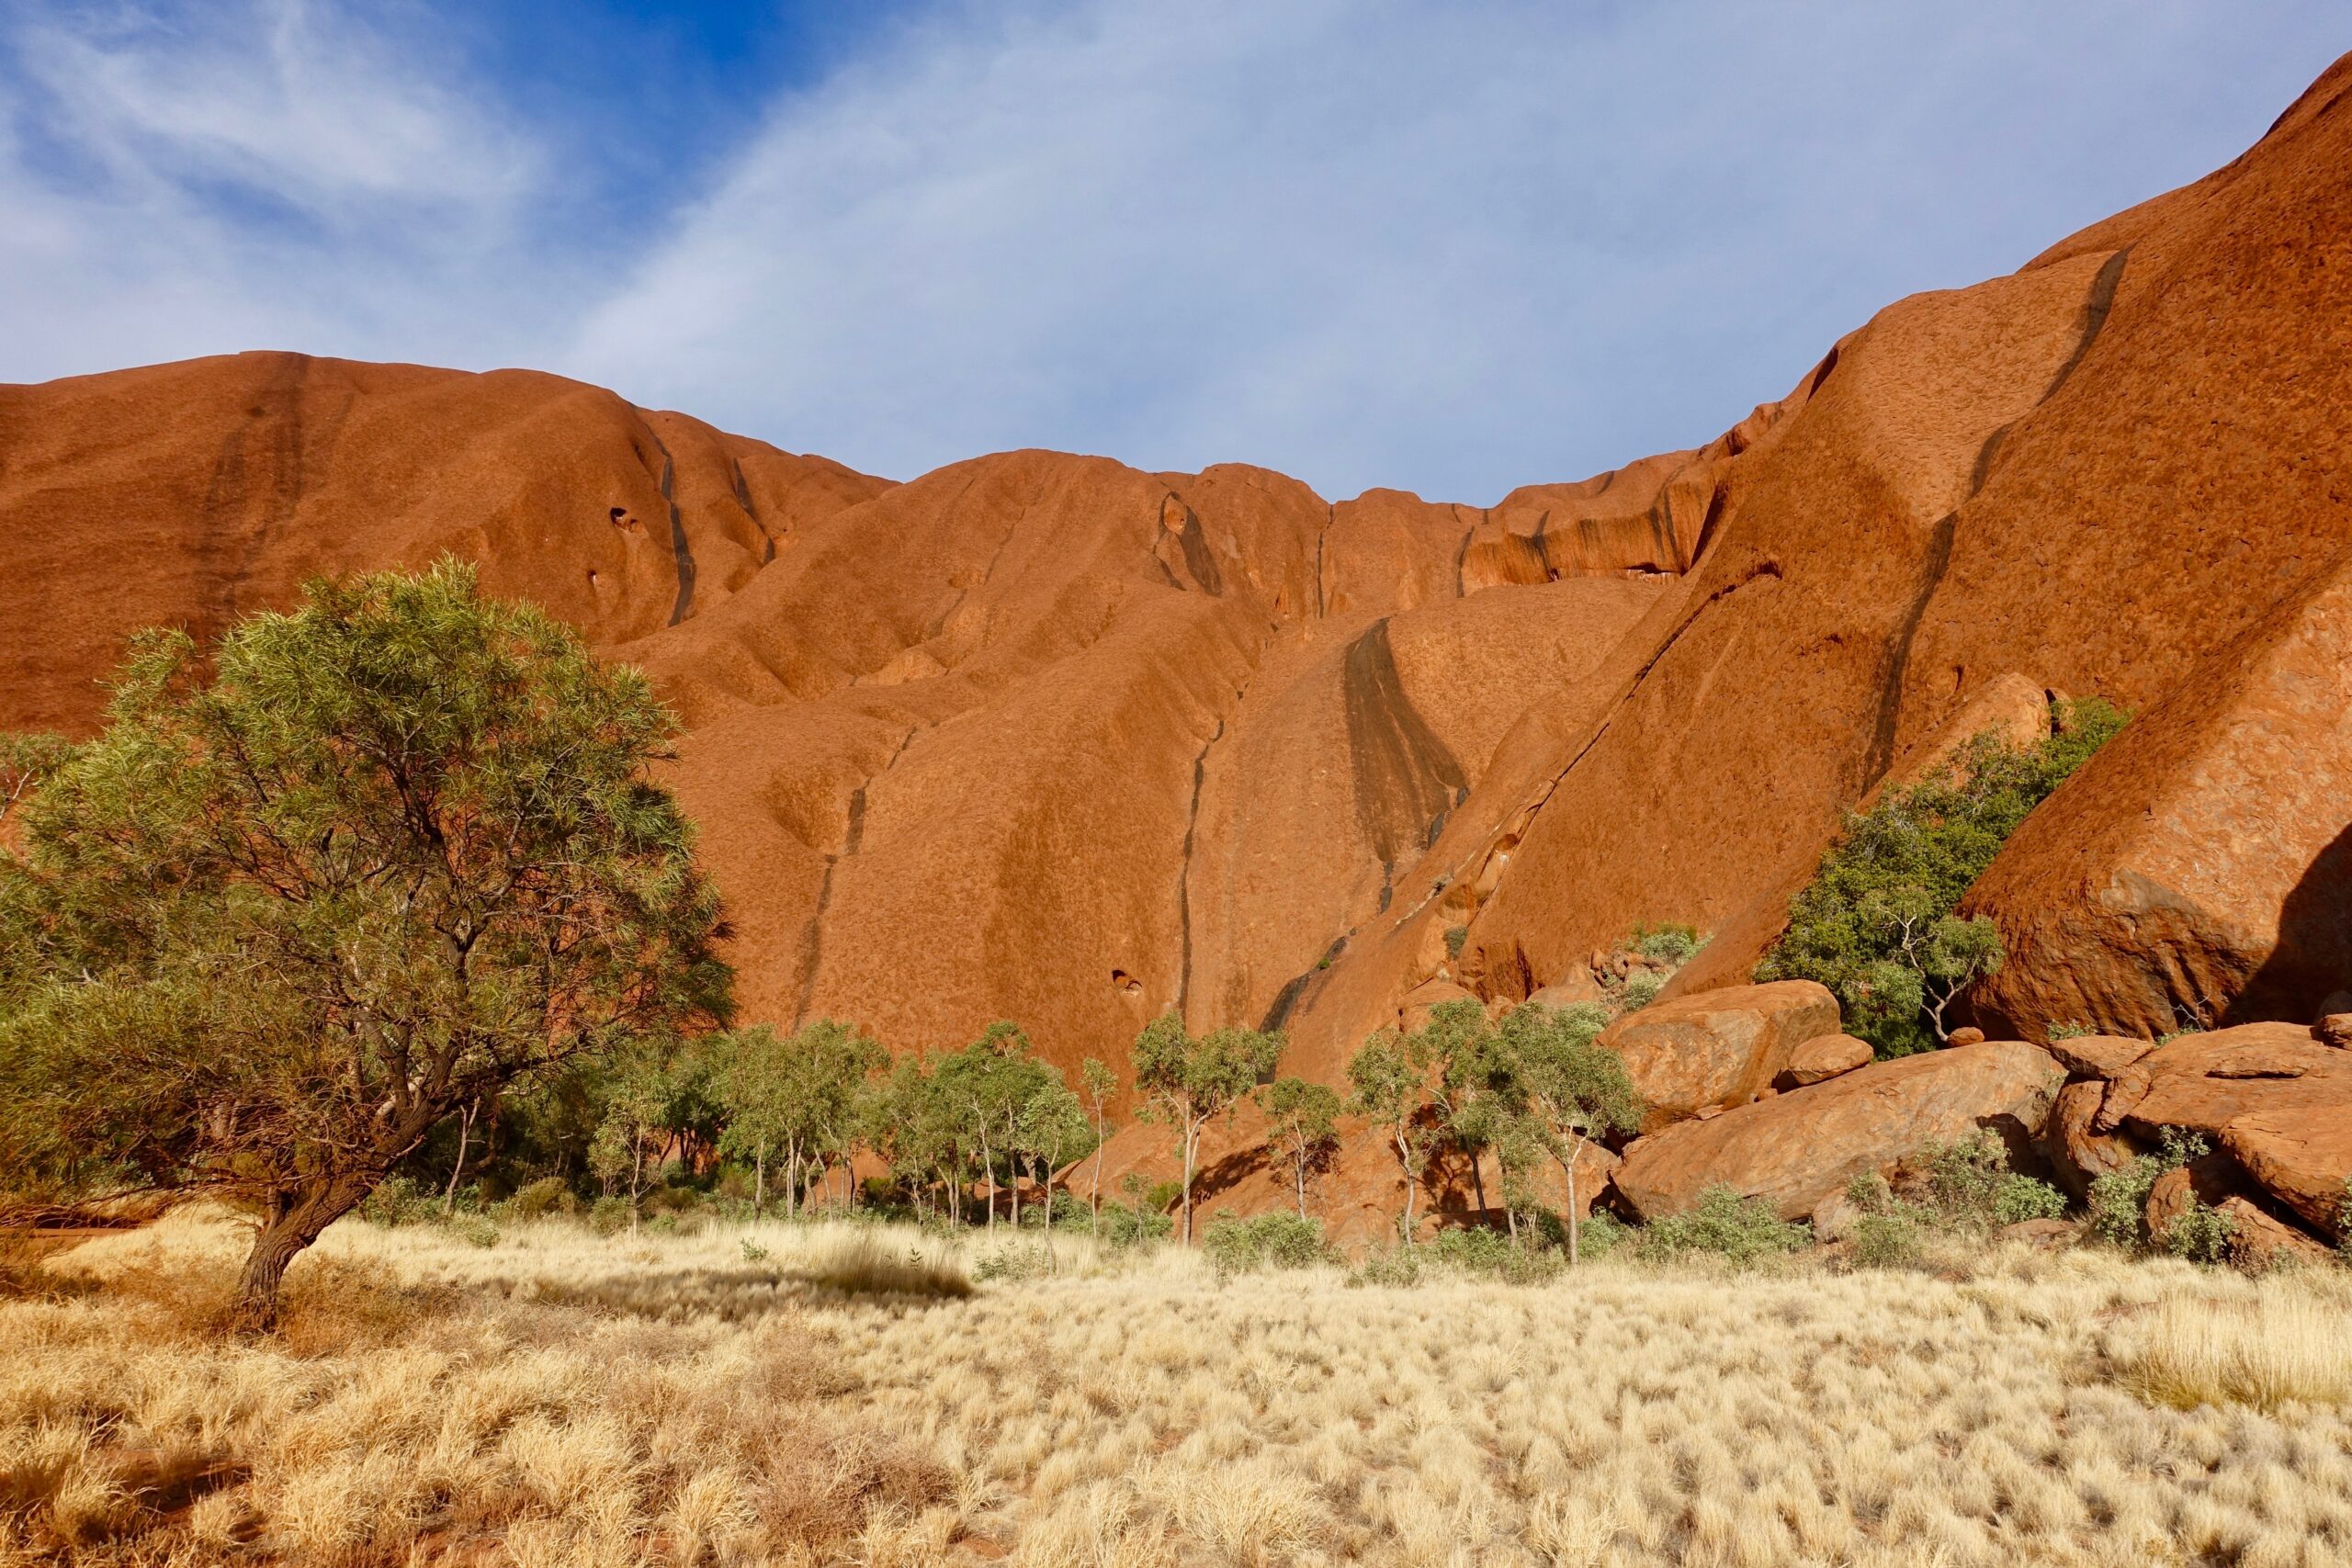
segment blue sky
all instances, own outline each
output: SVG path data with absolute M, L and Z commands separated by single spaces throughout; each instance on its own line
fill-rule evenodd
M 1896 297 L 2006 272 L 2071 231 L 2236 155 L 2352 39 L 2342 0 L 1657 1 L 1652 5 L 1306 0 L 845 0 L 838 5 L 674 6 L 646 0 L 16 0 L 0 10 L 0 380 L 28 380 L 254 346 L 460 366 L 542 367 L 898 478 L 985 450 L 1036 445 L 1105 453 L 1150 468 L 1260 461 L 1341 497 L 1380 484 L 1475 503 L 1711 436 L 1794 382 L 1835 338 Z

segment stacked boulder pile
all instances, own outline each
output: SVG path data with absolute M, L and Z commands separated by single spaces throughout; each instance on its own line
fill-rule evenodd
M 1621 1055 L 1649 1108 L 1641 1134 L 1621 1150 L 1609 1183 L 1619 1202 L 1645 1222 L 1685 1211 L 1717 1184 L 1770 1203 L 1784 1220 L 1827 1215 L 1858 1176 L 1890 1176 L 1922 1150 L 1991 1130 L 2005 1143 L 2018 1169 L 2050 1176 L 2079 1199 L 2098 1176 L 2124 1169 L 2172 1134 L 2196 1136 L 2210 1152 L 2157 1179 L 2147 1199 L 2149 1228 L 2157 1235 L 2192 1198 L 2232 1217 L 2240 1250 L 2258 1258 L 2318 1254 L 2342 1235 L 2347 1177 L 2352 1177 L 2352 995 L 2333 997 L 2316 1025 L 2259 1022 L 2156 1041 L 2083 1034 L 2041 1044 L 1960 1032 L 1948 1048 L 1879 1062 L 1865 1043 L 1841 1032 L 1836 998 L 1814 982 L 1787 981 L 1718 989 L 1655 1005 L 1613 1022 L 1600 1042 Z

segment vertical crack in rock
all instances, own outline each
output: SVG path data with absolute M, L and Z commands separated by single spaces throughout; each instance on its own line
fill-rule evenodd
M 1342 689 L 1358 819 L 1378 859 L 1390 864 L 1421 850 L 1432 820 L 1450 807 L 1454 792 L 1467 783 L 1457 760 L 1412 705 L 1402 686 L 1390 641 L 1388 618 L 1381 618 L 1350 645 L 1343 659 Z
M 1227 730 L 1227 720 L 1220 718 L 1214 732 L 1196 756 L 1187 825 L 1182 845 L 1178 893 L 1181 953 L 1180 981 L 1176 1007 L 1181 1018 L 1187 1005 L 1193 949 L 1189 882 L 1208 754 Z
M 2111 254 L 2095 276 L 2079 313 L 2076 344 L 2034 404 L 2023 414 L 1994 430 L 1981 446 L 1962 501 L 1934 524 L 1918 587 L 1900 626 L 1890 640 L 1873 737 L 1860 783 L 1865 791 L 1884 778 L 1893 762 L 1904 682 L 1920 626 L 1949 570 L 1955 547 L 1958 515 L 1984 488 L 2006 437 L 2013 428 L 2055 396 L 2085 358 L 2108 321 L 2131 248 L 2127 245 Z
M 802 979 L 792 1027 L 805 1023 L 816 984 L 822 953 L 822 924 L 830 904 L 836 870 L 842 862 L 856 855 L 861 846 L 869 790 L 896 765 L 922 727 L 910 727 L 883 767 L 851 793 L 842 847 L 839 852 L 827 855 L 817 902 L 805 930 L 802 945 Z
M 695 578 L 695 566 L 678 505 L 674 498 L 674 461 L 669 450 L 657 435 L 654 439 L 664 458 L 658 487 L 667 507 L 671 531 L 671 539 L 677 577 L 677 594 L 668 625 L 679 625 L 690 614 Z
M 739 504 L 764 539 L 764 551 L 762 564 L 773 563 L 776 555 L 776 539 L 766 525 L 749 489 L 747 479 L 739 457 L 730 457 L 732 489 Z
M 1328 615 L 1325 583 L 1325 544 L 1328 534 L 1335 523 L 1336 510 L 1334 503 L 1327 502 L 1327 515 L 1323 528 L 1317 532 L 1316 543 L 1316 614 L 1318 619 Z

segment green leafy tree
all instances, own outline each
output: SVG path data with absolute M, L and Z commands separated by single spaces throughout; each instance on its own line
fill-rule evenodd
M 1056 1077 L 1038 1085 L 1020 1109 L 1016 1120 L 1013 1146 L 1018 1156 L 1027 1160 L 1037 1173 L 1042 1193 L 1045 1230 L 1050 1235 L 1053 1214 L 1053 1172 L 1065 1163 L 1075 1159 L 1091 1145 L 1091 1125 L 1080 1097 Z
M 1884 1058 L 1936 1047 L 1945 1037 L 1946 1010 L 1972 981 L 1996 971 L 2005 955 L 1991 920 L 1955 915 L 1962 897 L 2026 816 L 2122 727 L 2127 716 L 2104 702 L 2090 699 L 2060 705 L 2056 733 L 2030 746 L 2014 747 L 1989 734 L 1974 738 L 1948 768 L 1909 788 L 1890 790 L 1867 812 L 1849 815 L 1842 836 L 1825 855 L 1815 879 L 1792 902 L 1788 930 L 1756 971 L 1758 979 L 1810 978 L 1838 994 L 1849 1026 Z
M 1326 1167 L 1339 1147 L 1337 1120 L 1343 1107 L 1340 1096 L 1331 1088 L 1287 1075 L 1257 1090 L 1257 1097 L 1267 1122 L 1266 1149 L 1291 1166 L 1299 1218 L 1306 1219 L 1306 1191 L 1309 1174 Z
M 804 1161 L 820 1170 L 833 1157 L 846 1157 L 860 1134 L 862 1098 L 868 1077 L 888 1060 L 881 1045 L 849 1024 L 828 1019 L 816 1021 L 781 1040 L 769 1026 L 762 1025 L 718 1038 L 710 1047 L 717 1058 L 716 1081 L 728 1122 L 719 1148 L 739 1157 L 750 1156 L 755 1166 L 755 1215 L 763 1211 L 766 1162 L 771 1153 L 782 1155 L 786 1164 L 787 1214 L 798 1213 Z
M 1566 1191 L 1570 1264 L 1580 1262 L 1580 1210 L 1576 1165 L 1587 1144 L 1610 1133 L 1637 1131 L 1644 1107 L 1620 1056 L 1596 1043 L 1609 1018 L 1606 1008 L 1581 1002 L 1557 1010 L 1536 1004 L 1520 1006 L 1505 1018 L 1498 1033 L 1498 1054 L 1511 1064 L 1545 1147 L 1560 1166 Z
M 1412 1246 L 1417 1190 L 1427 1164 L 1429 1134 L 1419 1123 L 1420 1113 L 1429 1102 L 1426 1070 L 1416 1062 L 1403 1036 L 1391 1028 L 1371 1035 L 1351 1059 L 1348 1069 L 1351 1088 L 1351 1107 L 1377 1128 L 1397 1159 L 1407 1190 L 1401 1232 L 1405 1246 Z
M 605 1114 L 590 1147 L 590 1167 L 608 1190 L 619 1186 L 627 1198 L 631 1231 L 638 1229 L 650 1166 L 656 1171 L 674 1134 L 672 1125 L 677 1089 L 663 1063 L 650 1056 L 619 1071 L 610 1087 Z
M 933 1077 L 966 1135 L 966 1147 L 978 1149 L 980 1170 L 988 1184 L 987 1225 L 993 1230 L 1000 1190 L 999 1159 L 1018 1177 L 1022 1111 L 1040 1090 L 1058 1079 L 1034 1054 L 1024 1032 L 1014 1023 L 1003 1021 L 992 1023 L 969 1046 L 941 1060 Z M 1012 1183 L 1012 1219 L 1017 1229 L 1020 1218 L 1021 1191 L 1017 1179 Z
M 1468 1157 L 1477 1205 L 1483 1211 L 1487 1207 L 1483 1165 L 1486 1151 L 1497 1147 L 1503 1132 L 1504 1108 L 1494 1081 L 1498 1064 L 1493 1054 L 1497 1037 L 1482 1003 L 1464 998 L 1433 1007 L 1422 1027 L 1403 1038 L 1408 1061 L 1423 1076 L 1430 1100 L 1437 1110 L 1442 1134 Z
M 1102 1170 L 1103 1153 L 1112 1128 L 1107 1107 L 1117 1088 L 1117 1079 L 1112 1069 L 1099 1059 L 1088 1057 L 1081 1066 L 1081 1084 L 1093 1130 L 1093 1167 L 1090 1195 L 1091 1232 L 1100 1237 Z
M 106 730 L 47 776 L 23 810 L 23 852 L 0 857 L 0 1183 L 19 1192 L 148 1186 L 221 1191 L 250 1202 L 261 1218 L 234 1298 L 240 1324 L 270 1325 L 286 1266 L 332 1222 L 356 1205 L 451 1112 L 567 1062 L 722 1023 L 731 1002 L 717 894 L 694 862 L 689 822 L 647 772 L 675 729 L 641 672 L 594 659 L 576 634 L 534 607 L 484 599 L 470 568 L 446 560 L 426 573 L 311 581 L 300 609 L 241 621 L 208 657 L 177 630 L 141 633 L 115 682 Z
M 1286 1046 L 1283 1034 L 1228 1027 L 1197 1038 L 1188 1033 L 1179 1014 L 1172 1010 L 1146 1026 L 1132 1047 L 1136 1087 L 1146 1101 L 1146 1115 L 1174 1127 L 1179 1136 L 1182 1168 L 1181 1190 L 1182 1239 L 1188 1247 L 1193 1241 L 1193 1191 L 1201 1131 L 1273 1073 Z

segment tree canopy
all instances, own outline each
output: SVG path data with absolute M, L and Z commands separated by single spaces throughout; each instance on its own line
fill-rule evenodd
M 1911 787 L 1889 790 L 1866 812 L 1849 814 L 1839 840 L 1826 852 L 1815 878 L 1792 902 L 1787 931 L 1755 972 L 1758 980 L 1805 978 L 1820 981 L 1838 996 L 1849 1028 L 1886 1058 L 1932 1048 L 1943 1042 L 1946 1009 L 1973 980 L 1997 969 L 2006 955 L 1990 919 L 1957 918 L 1960 900 L 2026 816 L 2120 728 L 2128 716 L 2098 698 L 2058 705 L 2054 732 L 2029 746 L 2011 746 L 1988 734 L 1974 738 L 1948 766 Z
M 238 1295 L 242 1320 L 267 1324 L 286 1262 L 367 1192 L 452 1110 L 565 1062 L 723 1023 L 731 1005 L 718 896 L 695 862 L 690 823 L 648 773 L 675 728 L 641 672 L 594 659 L 573 632 L 534 607 L 482 597 L 471 568 L 446 560 L 424 572 L 311 581 L 299 609 L 244 618 L 208 654 L 178 630 L 140 634 L 115 681 L 104 732 L 58 763 L 18 807 L 23 850 L 0 858 L 0 1180 L 19 1195 L 128 1185 L 220 1190 L 252 1202 L 263 1218 Z

